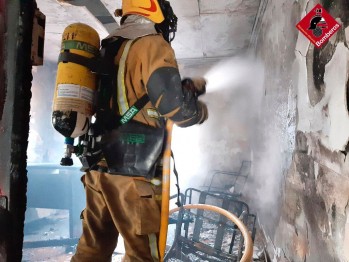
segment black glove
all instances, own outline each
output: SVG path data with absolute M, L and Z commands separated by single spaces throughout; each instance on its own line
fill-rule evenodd
M 182 80 L 182 88 L 189 90 L 193 93 L 195 97 L 197 97 L 206 93 L 206 80 L 203 78 L 199 77 L 197 78 L 186 78 Z

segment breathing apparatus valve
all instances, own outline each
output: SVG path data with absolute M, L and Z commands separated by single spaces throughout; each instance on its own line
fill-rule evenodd
M 96 130 L 96 128 L 94 124 L 92 124 L 87 134 L 84 135 L 79 137 L 78 145 L 76 146 L 75 147 L 75 153 L 76 155 L 79 159 L 82 165 L 81 171 L 85 171 L 92 167 L 100 161 L 102 152 L 100 148 L 101 137 L 100 135 Z
M 61 160 L 60 165 L 65 166 L 72 166 L 73 164 L 72 155 L 74 152 L 74 139 L 69 137 L 66 137 L 65 139 L 65 143 L 66 147 L 65 148 L 65 152 L 64 156 Z

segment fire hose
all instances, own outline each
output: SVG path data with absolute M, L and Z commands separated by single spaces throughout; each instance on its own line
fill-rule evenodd
M 165 253 L 168 228 L 169 212 L 170 190 L 170 171 L 171 167 L 170 163 L 171 157 L 171 147 L 172 135 L 173 123 L 171 120 L 167 120 L 166 125 L 166 144 L 163 159 L 162 193 L 161 212 L 160 228 L 159 239 L 159 243 L 160 261 L 163 261 Z
M 167 120 L 166 127 L 166 144 L 163 159 L 163 171 L 162 192 L 161 215 L 159 242 L 160 262 L 164 261 L 168 228 L 168 221 L 171 214 L 180 210 L 180 208 L 189 209 L 201 209 L 216 212 L 226 217 L 234 223 L 240 230 L 244 238 L 245 251 L 240 261 L 241 262 L 249 262 L 252 260 L 253 252 L 253 242 L 250 234 L 247 228 L 241 220 L 233 214 L 228 211 L 218 207 L 210 205 L 198 204 L 190 204 L 170 210 L 169 211 L 170 192 L 170 173 L 171 147 L 172 135 L 173 123 L 171 120 Z
M 241 220 L 233 214 L 226 210 L 219 207 L 210 205 L 202 204 L 188 204 L 181 207 L 178 207 L 173 209 L 169 211 L 169 215 L 173 214 L 174 212 L 178 212 L 181 208 L 188 209 L 199 209 L 211 211 L 218 213 L 225 216 L 226 217 L 234 223 L 240 230 L 243 236 L 244 240 L 245 250 L 240 262 L 250 262 L 252 261 L 253 253 L 253 242 L 250 234 L 247 228 Z

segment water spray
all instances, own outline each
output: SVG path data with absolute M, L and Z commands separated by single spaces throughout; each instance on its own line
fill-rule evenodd
M 233 168 L 231 161 L 225 159 L 233 157 L 234 151 L 230 146 L 235 141 L 256 129 L 255 123 L 250 120 L 260 112 L 259 108 L 263 94 L 261 86 L 263 85 L 263 69 L 257 61 L 247 57 L 232 57 L 221 61 L 213 65 L 203 76 L 207 80 L 206 93 L 199 99 L 207 104 L 209 113 L 208 120 L 201 125 L 191 127 L 187 129 L 174 128 L 174 140 L 173 147 L 177 160 L 177 169 L 182 173 L 189 174 L 181 179 L 181 187 L 184 188 L 201 186 L 202 178 L 208 174 L 212 169 L 221 169 L 227 170 Z M 195 161 L 192 160 L 195 154 Z

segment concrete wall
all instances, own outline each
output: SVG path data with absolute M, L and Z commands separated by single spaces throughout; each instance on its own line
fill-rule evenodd
M 256 54 L 264 62 L 266 74 L 264 85 L 263 113 L 259 125 L 261 142 L 255 144 L 254 179 L 250 189 L 254 194 L 254 205 L 259 211 L 260 220 L 268 239 L 269 252 L 274 261 L 348 261 L 349 229 L 348 231 L 349 176 L 348 141 L 349 137 L 348 92 L 349 53 L 348 46 L 349 34 L 348 1 L 286 1 L 269 0 L 262 18 L 260 29 L 256 43 Z M 320 49 L 315 48 L 296 28 L 296 24 L 318 3 L 322 4 L 341 25 L 341 29 L 331 38 L 329 43 Z

